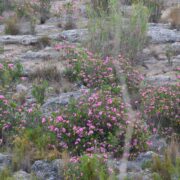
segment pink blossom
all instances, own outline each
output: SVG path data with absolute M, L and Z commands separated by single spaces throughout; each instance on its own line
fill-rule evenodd
M 62 122 L 63 121 L 63 117 L 62 116 L 58 116 L 56 119 L 56 123 Z
M 46 121 L 46 120 L 43 116 L 42 121 L 43 125 Z
M 31 107 L 29 110 L 28 108 L 28 113 L 34 112 L 33 111 L 33 109 Z
M 0 63 L 0 69 L 3 69 L 3 64 Z
M 8 64 L 8 68 L 13 69 L 14 65 L 15 64 Z
M 2 95 L 0 95 L 0 98 L 1 100 L 4 99 L 6 98 Z

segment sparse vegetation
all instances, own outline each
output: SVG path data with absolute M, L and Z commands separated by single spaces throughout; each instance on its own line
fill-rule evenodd
M 51 39 L 47 36 L 43 36 L 39 39 L 38 44 L 39 48 L 42 49 L 46 47 L 51 46 Z
M 168 180 L 176 178 L 180 178 L 180 158 L 179 149 L 179 145 L 173 141 L 170 145 L 165 154 L 164 159 L 158 157 L 154 157 L 151 168 L 154 173 L 153 175 L 153 179 L 156 180 Z
M 62 78 L 62 74 L 56 65 L 52 65 L 50 62 L 46 62 L 48 63 L 45 63 L 45 65 L 41 65 L 43 66 L 37 68 L 35 71 L 30 74 L 30 79 L 35 80 L 33 79 L 37 80 L 35 79 L 40 80 L 44 80 L 54 82 L 60 82 Z
M 43 81 L 43 82 L 39 84 L 38 82 L 38 85 L 36 84 L 33 85 L 32 94 L 37 101 L 37 103 L 40 103 L 42 105 L 44 103 L 46 90 L 48 85 L 47 81 Z
M 10 17 L 5 23 L 5 34 L 14 35 L 20 34 L 19 33 L 19 28 L 18 21 L 17 17 Z
M 89 9 L 89 28 L 90 36 L 89 43 L 90 49 L 94 52 L 98 53 L 104 57 L 106 56 L 117 55 L 120 53 L 124 55 L 133 61 L 144 46 L 146 42 L 146 34 L 148 18 L 148 10 L 141 4 L 134 5 L 132 15 L 129 21 L 124 22 L 123 17 L 118 7 L 119 7 L 118 1 L 109 0 L 109 14 L 103 13 L 100 17 L 96 15 L 93 10 Z M 105 54 L 100 54 L 103 52 Z
M 113 180 L 117 180 L 117 178 L 115 174 L 115 171 L 114 173 L 112 169 L 108 170 L 108 168 L 105 161 L 102 157 L 100 157 L 97 155 L 93 155 L 92 157 L 87 155 L 85 155 L 81 157 L 78 162 L 72 162 L 66 165 L 65 169 L 64 170 L 64 175 L 67 180 L 75 179 L 84 180 L 84 179 L 91 180 L 99 179 L 104 180 L 110 179 Z

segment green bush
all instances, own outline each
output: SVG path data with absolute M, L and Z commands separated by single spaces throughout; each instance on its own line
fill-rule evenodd
M 92 52 L 96 53 L 104 57 L 106 56 L 117 55 L 120 53 L 127 57 L 131 60 L 135 59 L 139 51 L 141 51 L 144 46 L 146 42 L 146 36 L 148 17 L 149 17 L 148 10 L 142 3 L 137 4 L 133 6 L 133 11 L 130 20 L 124 21 L 123 16 L 120 10 L 119 5 L 117 0 L 109 0 L 109 13 L 104 13 L 102 10 L 101 16 L 98 16 L 94 9 L 89 9 L 88 13 L 89 17 L 89 21 L 88 26 L 90 36 L 87 44 Z
M 42 105 L 44 103 L 45 95 L 46 90 L 48 85 L 47 81 L 44 81 L 40 84 L 35 85 L 37 84 L 35 84 L 33 85 L 32 94 L 37 101 L 38 103 Z
M 163 160 L 158 157 L 155 157 L 152 164 L 152 172 L 154 172 L 153 177 L 154 180 L 168 180 L 172 179 L 176 178 L 174 179 L 179 179 L 180 177 L 180 157 L 176 157 L 175 162 L 173 161 L 172 160 L 170 156 L 168 155 L 170 154 L 166 154 L 164 159 Z
M 117 180 L 117 178 L 114 173 L 109 171 L 106 162 L 100 157 L 97 156 L 99 155 L 93 155 L 92 157 L 87 155 L 83 155 L 80 159 L 79 162 L 73 163 L 72 162 L 66 165 L 65 169 L 64 170 L 64 176 L 66 180 L 78 179 L 81 180 Z
M 163 9 L 163 0 L 132 0 L 132 3 L 138 3 L 140 2 L 144 4 L 149 10 L 150 14 L 149 21 L 152 22 L 157 23 L 159 20 L 161 16 L 161 12 Z
M 11 64 L 13 63 L 3 63 L 1 64 L 0 62 L 0 85 L 2 85 L 2 87 L 6 87 L 4 86 L 11 85 L 9 84 L 16 81 L 19 80 L 23 73 L 23 68 L 21 64 L 19 63 Z

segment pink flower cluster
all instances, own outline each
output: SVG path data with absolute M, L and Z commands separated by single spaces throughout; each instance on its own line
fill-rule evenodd
M 151 124 L 157 125 L 161 124 L 161 127 L 166 127 L 164 128 L 171 127 L 177 132 L 180 132 L 180 118 L 179 114 L 180 94 L 180 88 L 179 84 L 177 84 L 172 86 L 154 87 L 146 87 L 148 88 L 142 90 L 141 92 L 142 102 L 141 102 L 144 115 L 148 116 L 149 122 Z

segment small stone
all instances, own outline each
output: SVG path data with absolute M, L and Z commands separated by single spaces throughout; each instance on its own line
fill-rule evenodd
M 150 140 L 152 143 L 149 147 L 150 149 L 151 150 L 162 154 L 167 147 L 167 143 L 166 143 L 165 139 L 164 139 L 157 135 L 155 135 L 151 137 Z
M 18 84 L 16 87 L 16 92 L 19 93 L 27 93 L 28 88 L 22 84 Z
M 5 168 L 11 165 L 12 157 L 11 155 L 8 155 L 0 153 L 0 172 Z
M 145 163 L 152 160 L 154 156 L 158 156 L 157 155 L 156 153 L 152 151 L 147 151 L 149 152 L 141 153 L 139 154 L 135 161 L 137 163 L 141 166 Z
M 24 171 L 20 170 L 20 171 L 14 173 L 13 178 L 15 180 L 22 180 L 20 179 L 25 180 L 31 180 L 31 178 L 32 180 L 31 175 Z
M 63 165 L 63 161 L 61 160 L 55 160 L 51 162 L 43 160 L 38 160 L 40 161 L 35 161 L 35 163 L 33 164 L 31 168 L 32 172 L 36 175 L 38 179 L 49 180 L 60 180 L 62 179 Z

